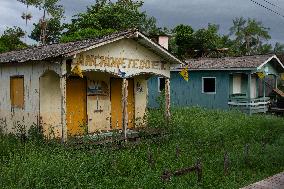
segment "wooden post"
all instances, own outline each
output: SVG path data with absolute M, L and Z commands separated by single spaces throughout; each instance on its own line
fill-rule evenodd
M 180 149 L 178 145 L 176 147 L 176 160 L 178 160 L 180 156 Z
M 62 135 L 61 138 L 63 144 L 67 139 L 67 122 L 66 117 L 67 109 L 66 100 L 67 96 L 66 91 L 67 87 L 67 65 L 66 60 L 64 60 L 62 61 L 61 70 L 60 84 L 61 98 L 61 127 L 62 125 L 61 134 Z
M 61 98 L 61 123 L 62 129 L 61 129 L 62 131 L 61 136 L 62 134 L 61 139 L 63 144 L 67 139 L 67 129 L 66 112 L 66 89 L 67 79 L 66 75 L 64 75 L 60 77 L 60 82 Z
M 154 157 L 153 159 L 153 154 L 150 150 L 150 148 L 148 148 L 148 153 L 147 151 L 148 155 L 148 163 L 150 164 L 151 168 L 154 168 L 155 164 Z
M 128 95 L 128 80 L 125 78 L 123 78 L 122 87 L 122 110 L 123 110 L 122 114 L 123 118 L 122 116 L 123 132 L 125 141 L 127 141 L 127 135 L 128 119 L 128 113 L 127 109 L 128 103 L 127 99 Z
M 165 80 L 165 107 L 166 105 L 165 110 L 165 112 L 166 124 L 169 125 L 171 113 L 170 115 L 170 80 L 171 79 L 167 78 Z
M 279 76 L 275 75 L 275 89 L 278 89 L 278 77 Z
M 263 150 L 261 150 L 263 154 L 265 151 L 266 145 L 265 141 L 262 141 L 261 147 L 262 145 L 261 149 Z
M 247 89 L 248 99 L 248 103 L 249 115 L 251 115 L 251 109 L 250 105 L 251 101 L 251 73 L 249 73 L 248 76 L 248 84 Z
M 229 156 L 227 151 L 225 151 L 224 156 L 224 172 L 225 176 L 227 176 L 229 171 Z
M 196 169 L 198 180 L 197 180 L 199 184 L 201 182 L 202 178 L 202 166 L 201 159 L 199 158 L 196 163 Z
M 263 97 L 267 96 L 266 95 L 266 87 L 265 78 L 262 79 L 263 81 L 262 80 L 263 84 Z
M 244 154 L 244 160 L 247 165 L 249 161 L 249 159 L 248 161 L 249 157 L 249 144 L 247 144 L 245 145 Z

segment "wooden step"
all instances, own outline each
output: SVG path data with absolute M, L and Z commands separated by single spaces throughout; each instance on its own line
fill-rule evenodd
M 276 88 L 272 90 L 279 95 L 284 98 L 284 92 L 279 89 Z

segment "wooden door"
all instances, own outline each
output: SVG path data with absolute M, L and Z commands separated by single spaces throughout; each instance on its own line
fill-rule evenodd
M 78 77 L 71 77 L 67 79 L 66 99 L 67 113 L 66 112 L 67 125 L 68 135 L 79 135 L 83 134 L 86 128 L 87 114 L 86 112 L 87 108 L 86 84 L 86 80 Z
M 111 81 L 111 123 L 112 129 L 122 129 L 122 79 L 114 78 L 112 78 Z M 128 113 L 128 128 L 132 128 L 134 127 L 135 119 L 135 110 L 134 91 L 134 83 L 133 79 L 129 79 L 131 80 L 128 80 L 128 105 L 127 109 Z

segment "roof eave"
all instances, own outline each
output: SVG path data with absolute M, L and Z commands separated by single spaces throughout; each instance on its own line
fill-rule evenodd
M 274 55 L 272 56 L 259 66 L 258 65 L 257 70 L 259 70 L 265 65 L 269 62 L 274 58 L 276 59 L 279 64 L 282 68 L 284 71 L 284 66 L 282 62 L 280 60 L 276 55 Z
M 189 66 L 189 71 L 252 71 L 257 69 L 255 68 L 221 68 L 223 69 L 215 68 L 217 69 L 202 68 L 197 69 L 191 68 Z M 171 69 L 171 71 L 180 71 L 184 68 L 173 68 L 175 69 Z

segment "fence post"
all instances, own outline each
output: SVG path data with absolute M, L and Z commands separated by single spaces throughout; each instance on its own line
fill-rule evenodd
M 225 151 L 224 156 L 224 172 L 225 176 L 227 176 L 229 171 L 229 156 L 227 151 Z
M 263 140 L 262 144 L 262 148 L 260 149 L 262 149 L 262 153 L 264 153 L 265 152 L 266 144 Z
M 176 160 L 178 160 L 180 156 L 180 149 L 178 145 L 176 147 Z
M 202 167 L 201 158 L 198 158 L 197 162 L 196 163 L 196 169 L 198 180 L 197 180 L 199 184 L 201 182 L 202 178 Z
M 161 177 L 161 180 L 165 182 L 169 181 L 171 178 L 171 174 L 169 170 L 166 169 L 165 168 Z
M 148 162 L 150 165 L 152 169 L 155 165 L 154 158 L 153 160 L 153 155 L 149 148 L 148 149 Z
M 246 164 L 248 163 L 249 151 L 249 144 L 247 144 L 245 145 L 244 154 L 244 160 Z

